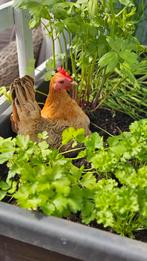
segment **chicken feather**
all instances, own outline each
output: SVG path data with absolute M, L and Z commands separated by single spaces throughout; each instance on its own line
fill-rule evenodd
M 59 148 L 61 145 L 62 137 L 62 133 L 65 128 L 69 127 L 68 123 L 66 121 L 62 120 L 58 120 L 46 119 L 41 116 L 41 110 L 35 99 L 34 82 L 33 78 L 29 76 L 23 76 L 25 77 L 15 79 L 10 88 L 12 97 L 12 109 L 13 113 L 11 117 L 12 127 L 13 130 L 19 134 L 28 135 L 34 141 L 39 141 L 38 134 L 39 133 L 43 131 L 47 131 L 48 135 L 47 141 L 50 146 L 55 148 Z
M 63 120 L 69 123 L 68 124 L 68 125 L 77 129 L 80 128 L 84 128 L 86 136 L 90 134 L 89 125 L 90 125 L 90 121 L 88 117 L 85 113 L 80 107 L 75 100 L 71 98 L 67 91 L 69 89 L 73 88 L 75 82 L 73 80 L 69 75 L 61 70 L 59 70 L 52 78 L 50 82 L 49 93 L 43 108 L 41 112 L 42 117 L 43 117 L 49 120 L 51 119 L 54 120 Z

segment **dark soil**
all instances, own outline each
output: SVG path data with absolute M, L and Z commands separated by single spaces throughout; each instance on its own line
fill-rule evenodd
M 135 120 L 126 114 L 121 112 L 109 110 L 110 109 L 98 109 L 97 111 L 89 113 L 89 115 L 88 115 L 91 121 L 91 125 L 90 127 L 92 132 L 97 132 L 104 137 L 104 139 L 108 138 L 109 136 L 109 134 L 114 135 L 119 135 L 121 132 L 130 130 L 129 129 L 129 125 Z
M 137 240 L 147 243 L 147 229 L 142 229 L 144 230 L 140 230 L 134 233 L 134 238 Z M 88 226 L 94 228 L 100 229 L 103 230 L 116 234 L 110 227 L 110 229 L 108 228 L 104 228 L 103 225 L 98 224 L 96 223 L 98 222 L 94 221 L 87 225 Z M 82 224 L 80 216 L 80 214 L 73 214 L 66 219 L 69 220 L 73 222 Z
M 147 242 L 147 229 L 143 229 L 145 230 L 140 230 L 134 233 L 135 235 L 135 239 L 138 240 L 145 242 Z

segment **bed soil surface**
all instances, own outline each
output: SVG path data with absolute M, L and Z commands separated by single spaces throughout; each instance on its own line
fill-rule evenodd
M 104 137 L 104 139 L 108 138 L 109 136 L 109 134 L 114 135 L 118 135 L 122 132 L 125 131 L 129 131 L 129 125 L 135 120 L 128 115 L 122 112 L 114 111 L 113 111 L 109 109 L 99 109 L 94 112 L 90 112 L 88 115 L 90 119 L 91 123 L 90 128 L 92 132 L 97 132 Z
M 129 131 L 129 125 L 135 120 L 123 112 L 114 111 L 105 108 L 103 109 L 98 109 L 97 111 L 88 113 L 91 123 L 90 128 L 92 132 L 97 132 L 102 136 L 103 136 L 105 141 L 110 135 L 118 135 L 122 132 L 125 131 Z M 147 242 L 147 229 L 143 230 L 141 230 L 134 233 L 135 239 L 145 242 Z M 78 214 L 74 214 L 67 218 L 67 219 L 77 223 L 81 223 L 80 215 Z M 104 230 L 114 233 L 112 229 L 104 229 L 102 225 L 98 225 L 96 222 L 92 222 L 89 226 L 95 228 L 103 229 Z M 7 167 L 5 165 L 1 165 L 0 168 L 0 174 L 4 177 L 5 175 L 5 178 L 8 171 Z M 87 164 L 88 164 L 85 159 L 81 159 L 76 162 L 72 162 L 78 167 L 79 167 L 84 164 L 88 167 Z M 5 202 L 7 202 L 13 204 L 16 202 L 6 197 Z M 12 132 L 12 136 L 16 136 L 13 134 Z

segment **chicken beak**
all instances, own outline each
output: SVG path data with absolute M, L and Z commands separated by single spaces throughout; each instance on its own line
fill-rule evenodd
M 78 85 L 76 81 L 72 81 L 71 84 L 72 87 L 76 87 Z
M 77 83 L 76 82 L 72 80 L 73 81 L 66 79 L 65 78 L 64 83 L 63 89 L 68 90 L 73 89 L 76 85 L 77 87 Z

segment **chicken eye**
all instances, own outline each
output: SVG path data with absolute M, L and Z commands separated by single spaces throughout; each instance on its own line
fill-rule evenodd
M 64 80 L 59 81 L 60 84 L 63 84 L 64 82 Z

